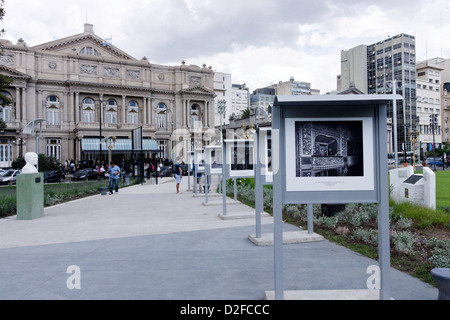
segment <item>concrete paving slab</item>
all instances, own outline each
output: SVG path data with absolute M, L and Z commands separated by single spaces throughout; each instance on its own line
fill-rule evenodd
M 233 212 L 235 211 L 229 212 L 227 211 L 226 215 L 223 214 L 223 212 L 218 215 L 220 219 L 224 220 L 235 219 L 256 219 L 256 214 L 254 210 L 253 211 L 239 212 Z M 273 220 L 273 219 L 271 215 L 267 213 L 262 213 L 260 218 L 272 218 L 272 222 Z
M 298 230 L 300 231 L 283 232 L 283 244 L 289 244 L 306 242 L 325 241 L 324 237 L 316 233 L 309 234 L 307 230 Z M 270 246 L 274 244 L 273 233 L 262 233 L 260 238 L 256 237 L 256 234 L 250 234 L 248 237 L 250 241 L 256 245 L 261 246 Z
M 283 292 L 284 300 L 379 300 L 380 295 L 378 290 L 358 289 L 360 290 L 355 289 L 351 290 L 290 290 Z M 275 300 L 275 291 L 265 291 L 265 300 Z
M 266 291 L 274 290 L 274 249 L 269 246 L 256 246 L 248 240 L 248 235 L 255 231 L 255 219 L 221 219 L 215 206 L 202 206 L 202 198 L 195 198 L 189 193 L 176 194 L 175 179 L 164 178 L 159 184 L 143 184 L 120 189 L 118 194 L 94 196 L 46 208 L 43 217 L 33 220 L 17 220 L 15 216 L 0 219 L 0 300 L 92 299 L 209 300 L 264 300 Z M 283 246 L 283 271 L 285 290 L 331 290 L 366 289 L 367 268 L 377 262 L 331 242 L 325 241 L 294 243 Z M 391 267 L 392 297 L 399 300 L 437 300 L 438 289 Z M 66 284 L 70 276 L 66 269 L 75 264 L 81 269 L 81 289 L 69 289 Z M 273 217 L 264 217 L 261 224 L 263 234 L 273 232 Z M 250 212 L 255 210 L 240 203 L 232 206 L 234 212 Z M 283 222 L 283 233 L 297 231 L 297 227 Z M 183 180 L 182 191 L 186 186 L 187 180 Z

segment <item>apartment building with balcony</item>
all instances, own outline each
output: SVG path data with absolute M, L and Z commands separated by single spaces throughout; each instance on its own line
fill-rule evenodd
M 422 62 L 416 64 L 416 69 L 417 75 L 416 79 L 417 89 L 417 115 L 419 118 L 419 128 L 418 126 L 421 155 L 423 155 L 428 151 L 432 150 L 434 141 L 435 147 L 440 147 L 442 142 L 442 129 L 441 122 L 443 114 L 442 111 L 442 92 L 441 94 L 442 82 L 441 76 L 443 69 L 433 59 Z M 433 114 L 438 116 L 439 126 L 432 126 L 430 122 L 430 118 Z

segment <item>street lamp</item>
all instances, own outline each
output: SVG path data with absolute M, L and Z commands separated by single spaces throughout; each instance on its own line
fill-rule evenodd
M 433 155 L 434 159 L 433 164 L 433 170 L 436 171 L 436 163 L 435 144 L 435 129 L 438 124 L 438 114 L 431 114 L 430 117 L 430 124 L 432 129 L 433 137 Z
M 220 140 L 221 144 L 223 140 L 222 123 L 223 114 L 224 116 L 226 113 L 226 100 L 224 99 L 222 100 L 218 100 L 217 105 L 217 110 L 220 116 Z
M 416 147 L 415 147 L 417 142 L 419 138 L 419 131 L 417 130 L 413 132 L 411 131 L 408 132 L 409 138 L 412 144 L 413 148 L 413 165 L 414 171 L 416 170 L 415 159 L 415 151 Z
M 100 144 L 99 149 L 99 156 L 100 166 L 101 168 L 102 162 L 102 110 L 103 100 L 97 100 L 99 103 L 99 140 Z
M 111 137 L 111 136 L 104 139 L 106 147 L 109 149 L 108 166 L 109 169 L 111 161 L 111 156 L 112 150 L 115 146 L 116 141 L 116 137 L 115 136 Z
M 394 144 L 394 150 L 395 168 L 397 168 L 398 164 L 398 155 L 397 126 L 397 103 L 395 95 L 396 95 L 397 91 L 396 92 L 397 84 L 397 80 L 394 79 L 393 81 L 388 80 L 386 83 L 392 83 L 393 87 L 392 93 L 393 95 L 393 130 L 394 138 L 393 136 Z M 406 158 L 405 156 L 405 160 L 406 162 Z
M 166 112 L 170 112 L 171 116 L 171 129 L 170 146 L 170 157 L 171 157 L 173 162 L 175 162 L 175 155 L 173 153 L 173 129 L 174 125 L 173 118 L 173 114 L 172 110 L 167 108 Z

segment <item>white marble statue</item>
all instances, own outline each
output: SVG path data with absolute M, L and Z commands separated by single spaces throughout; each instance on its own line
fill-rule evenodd
M 37 173 L 38 171 L 36 167 L 36 166 L 38 162 L 38 157 L 36 153 L 34 152 L 27 152 L 25 155 L 25 157 L 26 165 L 23 167 L 21 172 L 24 173 Z

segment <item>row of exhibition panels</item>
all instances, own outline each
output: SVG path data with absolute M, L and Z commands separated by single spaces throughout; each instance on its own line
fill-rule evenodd
M 274 230 L 273 234 L 274 256 L 274 276 L 275 288 L 273 295 L 275 299 L 284 299 L 283 268 L 283 256 L 282 205 L 287 204 L 305 204 L 308 208 L 308 233 L 312 234 L 313 215 L 312 204 L 378 203 L 378 213 L 379 284 L 377 298 L 384 299 L 391 299 L 390 277 L 389 214 L 387 152 L 387 104 L 394 100 L 402 100 L 400 95 L 341 95 L 325 96 L 277 96 L 274 102 L 271 128 L 257 128 L 255 140 L 224 140 L 221 145 L 206 146 L 203 150 L 196 150 L 189 155 L 189 163 L 196 165 L 194 175 L 201 173 L 205 174 L 205 185 L 209 176 L 216 175 L 222 176 L 222 195 L 223 215 L 226 215 L 226 179 L 255 178 L 255 206 L 256 226 L 258 230 L 263 209 L 262 189 L 264 185 L 273 184 L 273 208 Z M 307 126 L 327 132 L 341 123 L 352 129 L 340 135 L 332 149 L 339 148 L 339 139 L 349 141 L 348 147 L 353 150 L 345 150 L 345 154 L 357 153 L 360 165 L 357 172 L 341 172 L 333 176 L 306 176 L 300 172 L 304 161 L 304 150 L 313 148 L 311 134 L 305 134 Z M 335 150 L 324 150 L 323 157 L 334 161 L 330 153 L 335 154 Z M 319 138 L 326 143 L 326 133 Z

